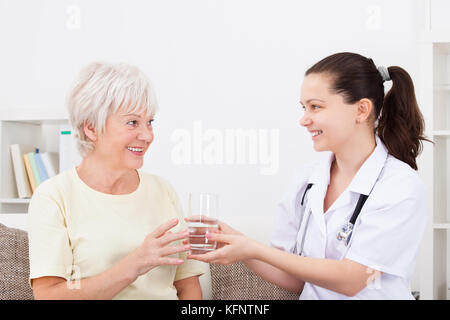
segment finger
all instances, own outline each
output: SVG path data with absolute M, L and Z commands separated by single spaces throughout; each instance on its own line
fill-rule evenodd
M 207 231 L 209 232 L 207 233 L 222 233 L 220 229 L 217 227 L 209 227 Z
M 221 258 L 214 257 L 208 256 L 205 254 L 194 255 L 188 254 L 187 257 L 187 259 L 192 260 L 197 260 L 205 263 L 216 264 L 221 264 Z
M 217 242 L 216 240 L 216 250 L 220 249 L 228 245 L 228 244 L 220 242 Z
M 175 258 L 171 258 L 165 257 L 163 258 L 159 258 L 158 261 L 158 265 L 179 265 L 183 263 L 184 263 L 184 261 L 183 259 Z
M 164 223 L 157 227 L 154 231 L 149 234 L 150 237 L 154 238 L 158 238 L 160 237 L 172 228 L 178 224 L 178 220 L 179 219 L 175 218 Z
M 188 243 L 187 245 L 175 246 L 168 246 L 161 249 L 160 254 L 163 257 L 171 255 L 176 253 L 185 252 L 189 250 L 190 249 L 190 245 Z
M 227 224 L 221 221 L 219 221 L 218 226 L 219 230 L 224 231 L 230 228 Z
M 238 231 L 233 229 L 232 227 L 227 224 L 223 222 L 220 222 L 219 225 L 219 230 L 223 232 L 220 233 L 231 234 L 242 234 L 242 233 Z
M 189 237 L 189 232 L 186 230 L 183 231 L 175 233 L 167 233 L 162 236 L 158 239 L 161 246 L 165 246 L 174 241 L 185 239 Z
M 191 260 L 195 260 L 208 263 L 209 262 L 205 260 L 202 256 L 203 255 L 194 255 L 188 254 L 187 257 L 187 259 Z
M 235 237 L 234 235 L 225 234 L 213 233 L 209 233 L 204 236 L 209 240 L 225 243 L 231 243 Z
M 213 252 L 209 252 L 209 253 L 194 255 L 196 254 L 189 254 L 187 255 L 187 259 L 197 260 L 200 261 L 208 263 L 212 261 L 217 259 L 215 252 L 215 251 Z
M 182 244 L 185 245 L 189 244 L 189 241 L 188 240 L 184 240 L 183 239 Z

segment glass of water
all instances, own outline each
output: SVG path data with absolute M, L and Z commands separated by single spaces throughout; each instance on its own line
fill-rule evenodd
M 190 253 L 194 255 L 197 254 L 203 254 L 212 251 L 216 249 L 216 242 L 212 241 L 205 237 L 209 232 L 218 232 L 218 195 L 209 193 L 190 193 L 189 195 L 187 213 L 187 219 L 189 235 Z

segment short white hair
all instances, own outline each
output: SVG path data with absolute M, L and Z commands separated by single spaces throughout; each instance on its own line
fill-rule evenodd
M 157 103 L 156 96 L 150 81 L 141 70 L 134 66 L 125 63 L 115 64 L 100 62 L 93 62 L 82 68 L 67 96 L 66 102 L 69 114 L 71 126 L 77 143 L 77 147 L 82 157 L 83 157 L 90 151 L 94 149 L 94 143 L 85 135 L 84 128 L 84 124 L 87 123 L 91 125 L 100 133 L 104 131 L 107 117 L 123 107 L 130 113 L 137 113 L 142 112 L 150 115 L 154 115 L 157 109 Z

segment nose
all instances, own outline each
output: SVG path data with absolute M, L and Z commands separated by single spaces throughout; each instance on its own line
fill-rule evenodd
M 138 134 L 137 138 L 140 140 L 142 140 L 149 144 L 153 141 L 154 137 L 153 128 L 150 126 L 142 126 L 141 129 Z
M 308 113 L 309 112 L 305 112 L 303 116 L 300 120 L 300 125 L 306 127 L 312 124 L 312 122 L 311 118 Z

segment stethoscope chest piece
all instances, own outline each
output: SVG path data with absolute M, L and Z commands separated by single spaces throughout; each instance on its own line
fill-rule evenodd
M 345 223 L 338 232 L 337 235 L 337 240 L 345 242 L 346 246 L 347 245 L 350 239 L 352 231 L 353 231 L 353 224 L 350 222 Z
M 344 242 L 347 247 L 348 244 L 351 237 L 355 222 L 362 208 L 368 197 L 368 195 L 360 194 L 358 201 L 350 220 L 346 223 L 338 230 L 337 235 L 337 239 Z M 307 214 L 305 226 L 303 228 L 303 236 L 302 236 L 299 248 L 300 248 L 299 253 L 302 254 L 305 237 L 306 233 L 306 229 L 308 224 L 309 218 L 311 215 L 311 208 Z M 301 202 L 301 206 L 305 205 L 304 204 L 305 196 L 307 192 L 313 185 L 312 183 L 309 183 L 304 191 L 303 196 Z

